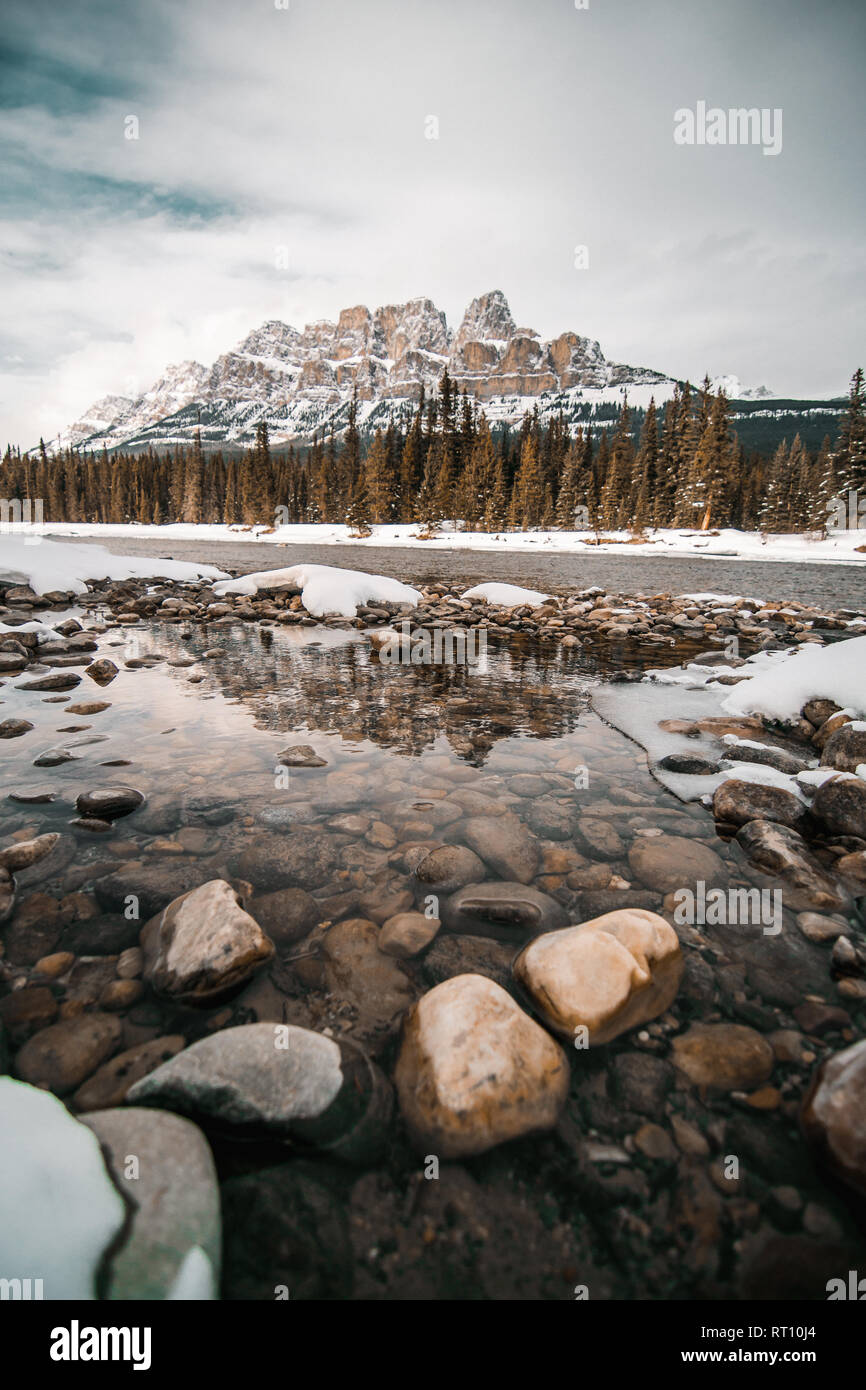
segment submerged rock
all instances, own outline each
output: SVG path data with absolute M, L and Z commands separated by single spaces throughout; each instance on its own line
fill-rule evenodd
M 574 1040 L 579 1029 L 585 1029 L 589 1045 L 604 1043 L 666 1011 L 675 997 L 683 974 L 683 961 L 678 939 L 672 927 L 659 915 L 638 908 L 609 913 L 588 922 L 540 935 L 522 950 L 513 964 L 514 975 L 547 1025 L 563 1037 Z
M 76 806 L 81 816 L 97 818 L 106 822 L 128 815 L 144 803 L 144 795 L 134 788 L 123 786 L 108 786 L 81 793 L 76 800 Z
M 19 873 L 37 863 L 50 854 L 60 839 L 60 834 L 53 832 L 32 839 L 15 843 L 0 851 L 0 867 L 11 874 Z
M 672 1045 L 672 1061 L 696 1086 L 725 1091 L 750 1089 L 759 1086 L 770 1077 L 774 1063 L 774 1054 L 770 1043 L 752 1028 L 736 1024 L 723 1023 L 719 1024 L 694 1024 L 684 1033 L 675 1038 Z
M 741 827 L 736 838 L 753 864 L 765 872 L 781 876 L 785 905 L 795 910 L 835 911 L 850 906 L 850 897 L 842 885 L 833 881 L 810 852 L 800 835 L 789 827 L 762 820 L 754 820 Z
M 442 902 L 441 908 L 443 924 L 447 930 L 478 935 L 486 934 L 503 939 L 522 941 L 528 936 L 563 926 L 569 920 L 566 911 L 555 899 L 530 886 L 517 883 L 499 881 L 467 884 Z
M 389 918 L 383 925 L 379 933 L 378 947 L 384 954 L 399 958 L 410 958 L 418 955 L 433 941 L 441 926 L 440 920 L 436 917 L 430 917 L 418 912 L 404 912 Z
M 451 978 L 424 995 L 408 1016 L 395 1076 L 401 1111 L 414 1146 L 422 1153 L 431 1153 L 442 1159 L 479 1154 L 505 1141 L 555 1125 L 569 1088 L 569 1069 L 563 1050 L 492 980 L 473 974 Z
M 635 839 L 628 853 L 629 864 L 636 877 L 651 890 L 664 894 L 683 888 L 694 888 L 696 883 L 701 881 L 710 886 L 721 886 L 727 883 L 727 868 L 715 850 L 698 841 L 678 836 L 662 835 L 654 837 L 642 837 Z
M 443 845 L 433 850 L 422 859 L 415 868 L 415 876 L 424 889 L 436 893 L 451 893 L 469 883 L 477 882 L 484 877 L 485 868 L 483 862 L 473 850 L 461 845 Z
M 62 1096 L 74 1090 L 117 1050 L 122 1036 L 122 1028 L 119 1020 L 111 1014 L 92 1012 L 64 1019 L 35 1034 L 18 1053 L 15 1064 L 18 1076 L 24 1081 Z
M 470 817 L 463 824 L 463 835 L 469 847 L 496 873 L 503 879 L 528 884 L 537 873 L 539 858 L 538 841 L 515 814 L 508 812 L 498 817 Z

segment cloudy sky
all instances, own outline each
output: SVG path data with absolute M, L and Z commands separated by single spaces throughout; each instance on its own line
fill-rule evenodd
M 276 0 L 151 0 L 4 0 L 0 57 L 0 443 L 48 438 L 102 395 L 143 391 L 170 361 L 211 361 L 266 318 L 302 324 L 360 302 L 374 306 L 429 294 L 455 324 L 471 297 L 494 287 L 506 292 L 517 322 L 550 337 L 568 328 L 598 338 L 607 357 L 694 378 L 732 372 L 745 383 L 800 396 L 838 394 L 864 359 L 864 83 L 866 9 L 861 0 L 726 0 L 589 0 L 588 10 L 560 0 Z M 674 112 L 703 100 L 710 106 L 783 109 L 783 152 L 770 158 L 758 147 L 679 146 L 673 140 Z M 589 269 L 574 268 L 576 245 L 589 247 Z M 138 119 L 138 140 L 125 139 L 131 115 Z M 427 139 L 431 116 L 438 118 L 439 139 Z

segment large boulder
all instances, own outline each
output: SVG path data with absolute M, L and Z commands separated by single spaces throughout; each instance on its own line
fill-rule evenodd
M 588 1044 L 603 1044 L 664 1012 L 675 998 L 683 972 L 683 960 L 676 932 L 661 916 L 638 908 L 609 913 L 585 923 L 543 934 L 528 944 L 518 955 L 513 966 L 514 976 L 546 1024 L 561 1036 L 573 1041 L 579 1029 L 585 1029 Z
M 563 1050 L 492 980 L 472 974 L 450 978 L 422 997 L 407 1019 L 395 1077 L 401 1111 L 413 1143 L 420 1153 L 446 1159 L 478 1154 L 508 1140 L 555 1125 L 569 1088 L 569 1069 Z

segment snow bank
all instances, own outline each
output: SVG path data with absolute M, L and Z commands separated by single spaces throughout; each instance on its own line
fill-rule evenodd
M 806 701 L 815 698 L 828 698 L 860 715 L 866 715 L 866 636 L 849 639 L 826 646 L 809 645 L 776 661 L 750 679 L 737 684 L 723 702 L 723 710 L 738 715 L 761 713 L 780 720 L 796 719 Z
M 6 1076 L 0 1080 L 0 1127 L 3 1133 L 3 1180 L 0 1186 L 0 1275 L 5 1278 L 42 1279 L 44 1299 L 95 1299 L 94 1277 L 103 1253 L 125 1223 L 125 1204 L 109 1177 L 95 1133 L 74 1119 L 55 1095 Z
M 466 599 L 478 598 L 493 604 L 505 607 L 530 606 L 539 606 L 551 596 L 543 593 L 511 584 L 491 582 L 479 585 L 464 592 L 462 597 Z
M 200 578 L 218 579 L 225 577 L 224 572 L 212 566 L 156 558 L 115 556 L 100 546 L 72 545 L 41 539 L 38 545 L 27 544 L 22 536 L 3 534 L 0 538 L 0 578 L 28 584 L 38 595 L 54 590 L 84 593 L 87 589 L 86 580 L 143 578 L 156 577 L 180 581 L 191 581 Z
M 214 586 L 215 595 L 238 594 L 250 597 L 261 591 L 287 589 L 301 593 L 304 606 L 312 616 L 321 617 L 331 614 L 346 617 L 355 617 L 358 606 L 371 602 L 405 603 L 416 606 L 421 597 L 420 591 L 391 578 L 347 569 L 312 564 L 252 573 Z
M 416 546 L 429 549 L 465 549 L 512 552 L 519 551 L 590 555 L 609 553 L 644 555 L 723 557 L 734 559 L 828 563 L 866 564 L 866 554 L 857 550 L 866 540 L 866 532 L 851 529 L 833 532 L 823 540 L 814 535 L 771 535 L 727 529 L 717 535 L 680 528 L 649 530 L 644 543 L 636 544 L 630 532 L 604 531 L 603 544 L 597 545 L 594 531 L 543 531 L 489 533 L 455 530 L 452 523 L 443 523 L 431 539 L 419 540 L 417 524 L 389 523 L 372 526 L 370 536 L 361 541 L 343 524 L 294 523 L 276 527 L 235 528 L 224 524 L 107 524 L 51 523 L 51 534 L 156 537 L 162 541 L 173 539 L 288 544 L 340 544 L 399 547 Z

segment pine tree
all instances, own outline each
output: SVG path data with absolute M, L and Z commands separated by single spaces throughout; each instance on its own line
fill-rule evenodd
M 367 516 L 374 524 L 382 524 L 392 519 L 395 493 L 395 479 L 391 476 L 389 455 L 385 440 L 381 431 L 377 429 L 367 454 L 364 467 L 364 483 L 363 492 Z
M 866 500 L 866 382 L 863 369 L 858 367 L 851 379 L 847 408 L 839 423 L 839 437 L 834 460 L 836 472 L 843 491 L 853 490 L 862 502 Z

